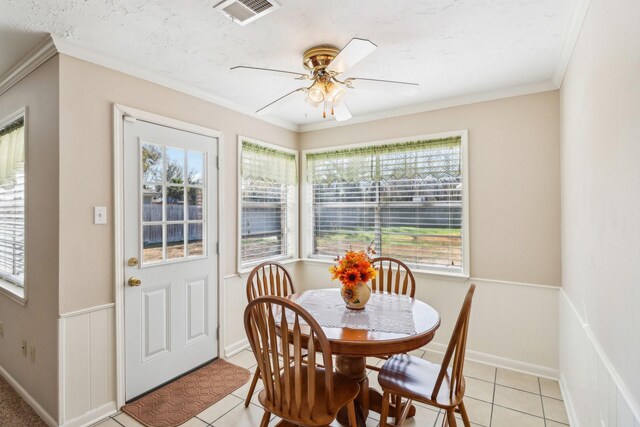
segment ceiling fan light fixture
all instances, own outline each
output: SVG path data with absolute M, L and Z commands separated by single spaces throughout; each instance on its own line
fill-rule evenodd
M 333 105 L 337 105 L 341 103 L 344 99 L 346 93 L 345 89 L 341 86 L 330 82 L 327 86 L 327 92 L 328 90 L 327 98 L 332 100 Z
M 324 101 L 317 102 L 313 101 L 308 95 L 305 97 L 305 101 L 310 105 L 315 108 L 316 108 L 322 104 L 323 102 Z
M 325 93 L 324 88 L 322 83 L 317 81 L 307 90 L 307 98 L 311 103 L 320 105 L 319 104 L 325 100 Z

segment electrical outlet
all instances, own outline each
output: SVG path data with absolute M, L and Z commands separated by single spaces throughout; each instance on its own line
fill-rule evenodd
M 4 324 L 1 320 L 0 322 L 0 338 L 3 338 L 4 336 Z
M 26 340 L 22 340 L 22 348 L 21 346 L 23 356 L 26 357 L 27 357 L 27 342 Z
M 29 348 L 30 361 L 35 362 L 36 356 L 36 350 L 35 345 L 30 345 Z

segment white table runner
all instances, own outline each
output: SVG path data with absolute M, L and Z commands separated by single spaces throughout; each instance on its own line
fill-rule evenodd
M 347 308 L 339 293 L 334 290 L 324 289 L 320 290 L 309 290 L 294 301 L 307 310 L 322 327 L 361 329 L 410 335 L 416 335 L 416 330 L 412 310 L 413 299 L 403 295 L 372 293 L 369 301 L 363 310 L 352 310 Z M 286 321 L 293 323 L 293 314 L 289 312 Z

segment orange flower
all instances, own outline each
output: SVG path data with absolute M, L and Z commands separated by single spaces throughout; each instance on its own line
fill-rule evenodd
M 372 279 L 376 277 L 377 273 L 375 269 L 371 266 L 369 265 L 367 269 L 361 270 L 361 279 L 363 282 L 367 282 Z
M 342 283 L 346 286 L 354 286 L 361 281 L 361 277 L 360 273 L 357 269 L 353 268 L 347 270 L 341 275 L 341 279 Z
M 370 267 L 370 263 L 366 260 L 365 259 L 361 259 L 357 261 L 356 266 L 361 272 L 366 270 Z
M 329 269 L 330 272 L 332 276 L 332 280 L 335 280 L 339 278 L 341 273 L 341 272 L 338 266 L 331 266 Z

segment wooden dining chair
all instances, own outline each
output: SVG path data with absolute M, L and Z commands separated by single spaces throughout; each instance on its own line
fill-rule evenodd
M 403 262 L 397 259 L 389 257 L 379 257 L 372 259 L 372 264 L 378 275 L 371 282 L 371 287 L 373 292 L 384 292 L 403 295 L 409 295 L 412 299 L 415 295 L 415 278 L 409 267 Z M 372 365 L 366 365 L 368 369 L 379 371 L 379 367 Z M 388 355 L 379 357 L 383 359 L 389 359 Z
M 253 268 L 248 277 L 246 287 L 247 298 L 249 302 L 261 296 L 280 296 L 285 297 L 296 292 L 290 275 L 286 268 L 281 264 L 276 262 L 264 262 Z M 247 408 L 250 403 L 258 381 L 261 377 L 261 372 L 258 366 L 255 371 L 245 402 Z
M 272 414 L 293 425 L 308 426 L 327 426 L 334 421 L 340 408 L 346 405 L 350 427 L 357 427 L 354 400 L 359 392 L 359 385 L 354 380 L 333 371 L 332 353 L 329 342 L 322 329 L 313 317 L 303 308 L 290 300 L 276 296 L 264 296 L 255 299 L 249 303 L 244 314 L 245 329 L 259 368 L 263 374 L 264 389 L 259 393 L 259 400 L 265 411 L 259 427 L 267 427 Z M 303 351 L 306 346 L 308 353 L 307 360 L 303 362 Z M 277 350 L 281 341 L 282 356 Z M 323 365 L 319 364 L 317 358 L 321 359 Z
M 475 285 L 471 284 L 461 309 L 441 366 L 413 356 L 405 354 L 393 356 L 382 367 L 378 375 L 378 381 L 383 390 L 383 395 L 380 427 L 392 426 L 386 422 L 389 415 L 390 398 L 394 399 L 395 408 L 394 421 L 394 426 L 401 426 L 408 413 L 412 401 L 416 401 L 443 409 L 446 413 L 446 423 L 451 427 L 457 427 L 454 412 L 460 412 L 465 427 L 471 426 L 463 401 L 465 389 L 465 381 L 463 373 L 467 336 L 471 306 Z M 408 399 L 406 403 L 402 406 L 402 398 Z

